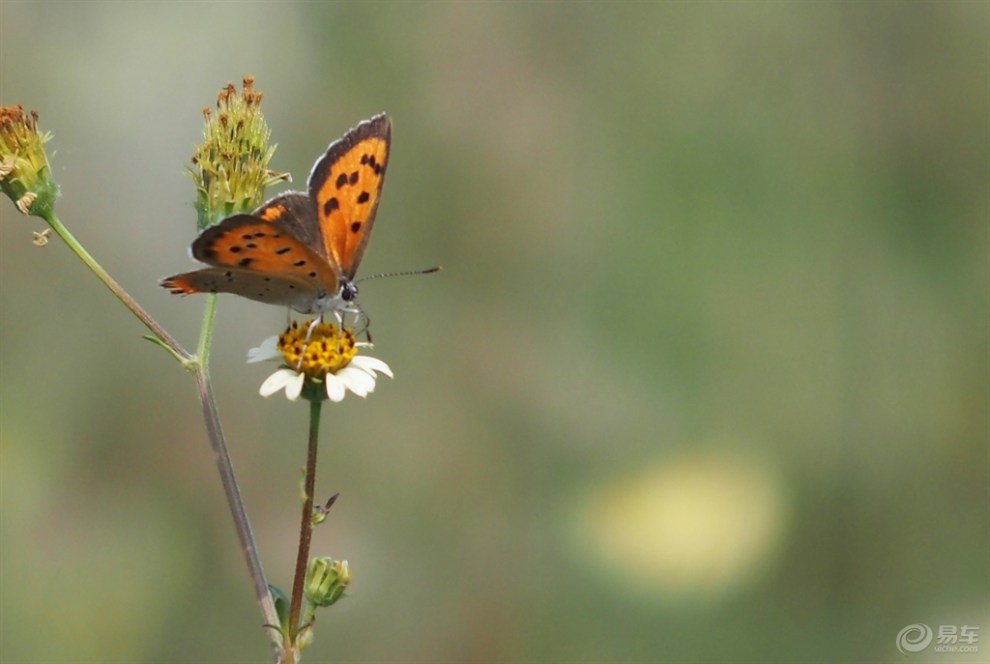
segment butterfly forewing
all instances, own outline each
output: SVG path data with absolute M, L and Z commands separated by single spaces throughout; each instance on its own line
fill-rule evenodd
M 252 215 L 237 215 L 226 219 L 203 232 L 192 244 L 192 255 L 196 259 L 213 266 L 247 269 L 273 276 L 289 275 L 332 290 L 336 289 L 336 276 L 331 268 L 317 252 L 295 237 L 293 233 L 280 222 L 265 222 Z
M 313 200 L 327 255 L 347 280 L 353 279 L 369 239 L 381 193 L 389 154 L 390 134 L 390 121 L 382 114 L 361 123 L 338 140 L 330 145 L 326 153 L 316 164 L 309 178 L 310 196 Z
M 307 194 L 300 192 L 288 192 L 272 199 L 254 211 L 251 215 L 263 221 L 276 224 L 288 232 L 295 238 L 321 256 L 326 260 L 326 250 L 313 201 Z

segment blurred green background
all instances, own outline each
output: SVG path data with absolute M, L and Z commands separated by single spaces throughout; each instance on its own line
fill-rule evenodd
M 349 559 L 355 577 L 347 600 L 320 615 L 311 662 L 905 662 L 894 641 L 908 624 L 979 627 L 975 654 L 917 653 L 914 662 L 986 661 L 990 652 L 988 479 L 990 232 L 990 5 L 985 2 L 845 3 L 211 3 L 3 2 L 0 6 L 0 103 L 39 109 L 62 194 L 57 211 L 90 251 L 177 337 L 194 345 L 203 301 L 169 296 L 156 280 L 193 266 L 185 252 L 194 235 L 193 184 L 183 173 L 218 88 L 252 73 L 278 148 L 272 166 L 293 173 L 297 188 L 327 144 L 361 119 L 385 109 L 394 119 L 393 150 L 382 206 L 361 273 L 444 265 L 441 275 L 366 283 L 361 299 L 374 322 L 375 350 L 397 373 L 365 401 L 353 397 L 325 411 L 317 496 L 342 495 L 316 536 L 313 553 Z M 30 240 L 42 222 L 20 216 L 6 198 L 0 207 L 0 661 L 19 662 L 267 662 L 268 647 L 208 445 L 191 380 L 57 239 L 39 250 Z M 256 393 L 271 368 L 244 364 L 245 351 L 284 325 L 285 311 L 226 296 L 221 297 L 212 372 L 235 464 L 270 581 L 288 588 L 295 554 L 299 473 L 305 457 L 306 407 Z

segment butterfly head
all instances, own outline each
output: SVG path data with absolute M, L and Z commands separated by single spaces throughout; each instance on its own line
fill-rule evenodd
M 356 302 L 358 291 L 356 284 L 349 280 L 342 280 L 336 292 L 330 293 L 322 291 L 301 309 L 297 308 L 300 313 L 309 314 L 320 314 L 332 311 L 340 313 L 354 313 L 360 310 Z
M 353 281 L 347 280 L 340 285 L 340 290 L 339 295 L 342 300 L 346 302 L 351 302 L 355 300 L 358 294 L 358 287 Z

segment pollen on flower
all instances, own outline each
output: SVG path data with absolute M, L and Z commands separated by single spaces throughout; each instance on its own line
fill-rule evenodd
M 277 346 L 287 366 L 296 368 L 310 377 L 320 379 L 330 373 L 334 373 L 348 365 L 357 352 L 356 339 L 352 330 L 345 328 L 341 329 L 331 323 L 320 323 L 312 327 L 311 332 L 309 325 L 300 326 L 295 320 L 279 337 Z
M 26 193 L 17 200 L 15 204 L 18 209 L 22 214 L 27 215 L 29 214 L 31 206 L 39 195 L 34 191 Z

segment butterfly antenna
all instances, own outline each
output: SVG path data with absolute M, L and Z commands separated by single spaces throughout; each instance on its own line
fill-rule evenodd
M 438 272 L 442 270 L 442 266 L 435 266 L 430 268 L 415 270 L 392 272 L 374 274 L 363 277 L 355 281 L 356 284 L 364 281 L 375 279 L 414 275 L 428 274 Z

